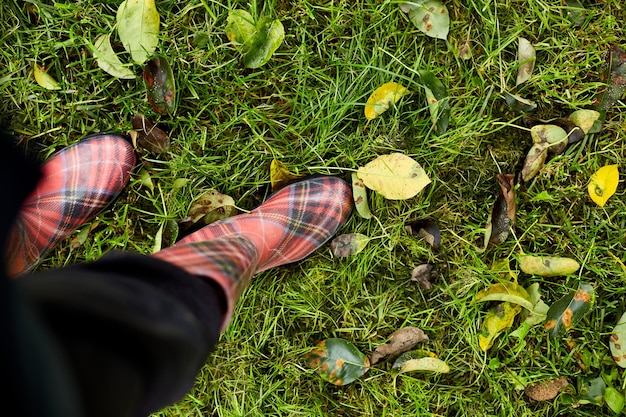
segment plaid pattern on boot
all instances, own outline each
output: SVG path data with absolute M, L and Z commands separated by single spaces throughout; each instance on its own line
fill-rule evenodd
M 122 191 L 129 181 L 131 172 L 137 160 L 132 146 L 124 137 L 110 134 L 100 134 L 91 136 L 56 153 L 42 167 L 42 177 L 36 188 L 24 202 L 9 234 L 5 258 L 7 263 L 8 275 L 12 277 L 31 270 L 45 255 L 63 239 L 86 222 L 92 219 Z
M 210 240 L 225 236 L 245 236 L 253 242 L 259 253 L 259 263 L 256 273 L 278 266 L 298 261 L 306 257 L 329 240 L 347 219 L 352 209 L 352 199 L 351 188 L 342 180 L 336 177 L 314 177 L 287 186 L 275 193 L 260 206 L 249 213 L 222 220 L 211 224 L 181 240 L 178 244 Z
M 213 223 L 186 237 L 172 247 L 163 250 L 152 256 L 178 266 L 191 274 L 213 280 L 223 288 L 227 299 L 228 311 L 222 329 L 228 324 L 237 299 L 253 274 L 278 266 L 297 261 L 309 255 L 332 237 L 347 219 L 352 209 L 351 188 L 342 180 L 335 177 L 314 177 L 289 185 L 276 193 L 260 206 L 249 213 L 236 216 Z

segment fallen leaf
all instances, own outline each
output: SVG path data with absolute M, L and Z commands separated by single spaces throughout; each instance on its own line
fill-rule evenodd
M 360 180 L 355 172 L 351 173 L 352 185 L 352 191 L 356 209 L 358 214 L 363 218 L 368 219 L 372 218 L 372 214 L 369 208 L 367 194 L 367 190 L 365 186 L 361 180 Z
M 520 313 L 522 309 L 519 305 L 507 302 L 504 302 L 489 310 L 482 324 L 478 337 L 481 350 L 486 351 L 491 348 L 496 338 L 507 329 L 511 327 L 516 316 Z
M 371 356 L 371 366 L 377 363 L 382 359 L 399 355 L 412 349 L 419 343 L 429 340 L 428 336 L 419 328 L 408 326 L 395 331 L 389 337 L 389 342 L 378 346 Z
M 524 182 L 526 182 L 535 177 L 544 165 L 547 158 L 549 145 L 546 143 L 535 143 L 531 148 L 525 159 L 523 167 L 521 173 L 521 177 Z
M 33 69 L 35 79 L 38 85 L 48 90 L 58 90 L 61 88 L 58 82 L 51 76 L 40 67 L 36 64 L 34 64 Z
M 563 5 L 567 11 L 567 16 L 571 23 L 576 27 L 582 26 L 586 19 L 586 12 L 582 3 L 578 0 L 562 0 Z
M 176 108 L 176 91 L 175 80 L 172 69 L 165 58 L 160 56 L 152 59 L 144 66 L 143 76 L 147 89 L 147 95 L 149 103 L 156 112 L 160 114 L 168 113 L 170 115 L 174 115 Z
M 275 192 L 281 188 L 295 181 L 305 176 L 302 174 L 296 174 L 289 171 L 283 163 L 275 159 L 273 159 L 270 166 L 270 179 L 272 192 Z
M 423 264 L 414 268 L 412 272 L 411 281 L 414 281 L 418 283 L 419 286 L 425 290 L 431 290 L 433 287 L 432 283 L 439 275 L 438 271 L 436 270 L 434 265 L 430 264 Z
M 449 31 L 450 23 L 449 13 L 447 7 L 439 1 L 435 0 L 416 0 L 418 1 L 400 3 L 400 8 L 403 12 L 408 13 L 409 20 L 421 31 L 428 36 L 444 40 L 446 40 Z
M 280 20 L 273 20 L 269 18 L 261 18 L 256 25 L 256 33 L 249 42 L 248 50 L 244 56 L 244 66 L 247 68 L 258 68 L 268 62 L 273 54 L 283 42 L 284 36 L 284 28 Z
M 497 174 L 496 179 L 500 187 L 501 191 L 498 195 L 491 211 L 489 220 L 487 224 L 484 243 L 486 248 L 488 244 L 498 245 L 505 241 L 509 234 L 510 229 L 515 227 L 516 219 L 516 203 L 514 183 L 514 174 Z
M 468 60 L 472 58 L 473 57 L 472 48 L 472 42 L 470 38 L 468 36 L 463 42 L 460 46 L 458 50 L 459 57 L 464 60 Z
M 478 302 L 497 301 L 507 302 L 521 306 L 529 311 L 533 311 L 533 305 L 529 295 L 523 287 L 513 282 L 503 282 L 494 284 L 485 289 L 480 291 L 475 297 L 474 301 Z
M 378 192 L 386 198 L 393 200 L 402 200 L 411 198 L 418 194 L 423 188 L 431 182 L 427 175 L 419 163 L 407 156 L 399 153 L 393 153 L 378 157 L 364 166 L 359 168 L 357 172 L 358 176 L 368 188 Z
M 516 86 L 518 86 L 523 83 L 527 81 L 532 75 L 536 59 L 536 52 L 534 46 L 526 39 L 521 37 L 519 38 L 518 53 L 518 63 L 520 64 L 517 75 Z
M 539 381 L 532 384 L 527 385 L 524 390 L 525 394 L 531 399 L 535 401 L 547 401 L 555 398 L 559 394 L 561 390 L 569 385 L 569 383 L 566 377 L 560 377 L 556 379 Z
M 537 109 L 537 105 L 534 101 L 527 99 L 523 98 L 519 95 L 505 92 L 503 94 L 505 100 L 507 104 L 513 111 L 531 112 Z
M 575 260 L 567 257 L 547 256 L 520 255 L 518 261 L 519 267 L 523 272 L 528 274 L 546 277 L 562 276 L 575 273 L 580 267 L 579 263 Z
M 170 141 L 168 135 L 162 130 L 153 124 L 141 114 L 136 114 L 132 121 L 132 125 L 137 135 L 133 139 L 137 147 L 150 150 L 151 152 L 158 153 L 164 153 L 169 147 Z
M 343 339 L 335 338 L 331 338 L 321 342 L 314 348 L 304 356 L 307 365 L 317 371 L 323 379 L 337 386 L 344 386 L 358 379 L 368 371 L 370 366 L 369 359 L 362 353 L 351 343 Z
M 586 404 L 603 405 L 605 392 L 606 388 L 606 384 L 602 377 L 598 377 L 584 383 L 579 390 L 579 394 L 578 401 L 577 405 Z
M 436 250 L 439 249 L 441 242 L 441 234 L 438 226 L 436 222 L 432 220 L 427 219 L 410 222 L 405 225 L 405 229 L 413 236 L 417 238 L 423 238 L 428 243 Z
M 533 283 L 526 290 L 530 298 L 532 305 L 532 311 L 524 311 L 522 317 L 524 320 L 517 329 L 510 334 L 511 336 L 523 339 L 528 333 L 533 326 L 544 322 L 548 311 L 550 307 L 541 299 L 541 295 L 539 291 L 539 283 Z
M 608 86 L 596 108 L 601 114 L 601 119 L 604 120 L 606 113 L 623 95 L 626 88 L 626 51 L 616 46 L 610 48 L 609 61 L 609 65 L 608 78 L 607 82 Z
M 611 196 L 616 192 L 619 180 L 619 176 L 618 165 L 608 165 L 601 168 L 592 175 L 588 188 L 589 195 L 593 201 L 601 207 L 603 207 Z
M 132 79 L 136 78 L 135 73 L 126 65 L 122 64 L 118 56 L 113 49 L 110 42 L 110 34 L 98 36 L 93 46 L 90 43 L 90 48 L 93 54 L 96 58 L 97 63 L 100 68 L 109 74 L 116 78 L 125 79 Z
M 612 356 L 617 365 L 623 368 L 626 368 L 626 312 L 620 318 L 617 324 L 613 330 L 610 336 L 609 343 Z
M 246 10 L 233 10 L 228 13 L 226 29 L 226 33 L 229 40 L 234 43 L 242 45 L 247 43 L 254 37 L 256 30 L 253 17 Z
M 130 53 L 133 60 L 138 64 L 142 64 L 155 52 L 159 39 L 159 33 L 160 17 L 155 4 L 154 0 L 125 0 L 119 6 L 116 17 L 118 34 L 126 51 Z
M 233 216 L 238 213 L 233 198 L 214 189 L 210 189 L 199 196 L 190 206 L 187 217 L 180 222 L 180 228 L 183 233 L 187 233 L 191 229 L 195 230 L 217 221 Z
M 377 88 L 369 97 L 364 108 L 365 117 L 370 121 L 387 110 L 404 96 L 410 94 L 410 91 L 398 83 L 392 82 L 388 82 Z
M 439 373 L 446 373 L 450 372 L 449 365 L 430 352 L 419 350 L 417 351 L 405 352 L 397 358 L 392 367 L 391 372 L 394 377 L 394 382 L 397 376 L 404 373 L 417 371 L 421 371 Z
M 357 233 L 353 233 L 349 234 L 343 234 L 336 237 L 330 243 L 331 250 L 334 256 L 339 257 L 347 257 L 361 252 L 370 240 L 367 236 Z
M 546 321 L 544 326 L 550 336 L 554 338 L 562 336 L 578 322 L 591 308 L 594 302 L 595 294 L 593 287 L 589 284 L 585 283 L 580 283 L 578 289 L 561 298 L 551 305 L 547 313 Z
M 422 71 L 420 74 L 420 80 L 423 85 L 426 94 L 427 104 L 431 116 L 431 120 L 435 133 L 442 134 L 446 132 L 449 125 L 450 109 L 446 86 L 430 71 Z
M 601 115 L 598 111 L 585 109 L 581 109 L 574 112 L 569 115 L 569 120 L 573 123 L 583 131 L 585 135 L 589 133 L 595 133 L 599 132 L 599 128 L 597 128 Z
M 625 399 L 623 394 L 619 391 L 613 387 L 607 386 L 604 393 L 604 398 L 605 402 L 610 409 L 617 415 L 621 413 L 624 408 L 625 403 Z

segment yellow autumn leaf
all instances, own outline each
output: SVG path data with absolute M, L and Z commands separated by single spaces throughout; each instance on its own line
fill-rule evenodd
M 619 178 L 618 165 L 614 164 L 615 165 L 608 165 L 601 168 L 592 175 L 588 188 L 588 192 L 592 200 L 601 207 L 604 207 L 608 199 L 616 192 Z
M 56 80 L 48 74 L 40 67 L 35 63 L 33 69 L 35 81 L 42 87 L 49 90 L 58 90 L 61 88 Z
M 273 159 L 270 166 L 270 175 L 271 187 L 273 192 L 290 183 L 299 178 L 303 177 L 305 175 L 299 174 L 295 174 L 291 172 L 287 169 L 283 163 L 275 159 Z
M 376 89 L 369 97 L 365 106 L 364 111 L 365 116 L 368 120 L 372 120 L 384 112 L 401 98 L 405 95 L 410 94 L 410 91 L 398 83 L 392 82 L 388 82 Z
M 486 351 L 491 348 L 495 339 L 507 329 L 511 327 L 517 314 L 521 312 L 522 308 L 518 305 L 507 302 L 504 302 L 489 310 L 482 324 L 478 337 L 481 350 Z
M 431 182 L 425 171 L 418 162 L 403 154 L 399 153 L 393 153 L 378 157 L 364 166 L 359 168 L 357 172 L 358 178 L 369 188 L 379 193 L 388 199 L 395 200 L 403 200 L 411 198 L 418 194 L 423 188 Z

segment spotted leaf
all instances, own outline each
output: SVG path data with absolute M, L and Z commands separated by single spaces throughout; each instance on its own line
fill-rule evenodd
M 353 198 L 355 203 L 355 207 L 359 216 L 366 219 L 370 219 L 372 216 L 368 203 L 367 190 L 363 182 L 358 178 L 357 173 L 353 172 L 351 176 L 352 182 L 352 186 Z
M 343 339 L 337 338 L 331 338 L 321 342 L 314 348 L 304 356 L 304 358 L 308 366 L 316 370 L 324 380 L 338 386 L 346 385 L 358 379 L 368 371 L 370 366 L 369 359 L 351 343 Z
M 626 368 L 626 313 L 624 313 L 619 320 L 612 332 L 609 342 L 612 355 L 617 365 L 623 368 Z
M 616 192 L 619 180 L 619 173 L 617 165 L 608 165 L 601 168 L 592 175 L 588 188 L 588 192 L 592 200 L 601 207 L 603 207 L 611 196 Z
M 364 110 L 365 117 L 370 121 L 387 110 L 404 96 L 411 93 L 410 91 L 398 83 L 392 82 L 388 82 L 379 87 L 371 94 L 366 103 Z
M 522 309 L 519 305 L 508 302 L 504 302 L 489 310 L 482 324 L 478 337 L 481 350 L 486 351 L 491 348 L 496 338 L 512 325 L 516 316 L 520 313 Z
M 580 267 L 579 263 L 575 260 L 567 257 L 547 256 L 521 255 L 518 261 L 520 269 L 525 273 L 533 275 L 548 277 L 559 276 L 563 276 L 575 273 Z
M 595 297 L 595 293 L 593 288 L 590 284 L 584 283 L 580 283 L 578 289 L 561 298 L 551 305 L 547 313 L 545 327 L 551 337 L 560 337 L 569 330 L 589 312 L 593 304 Z
M 448 10 L 444 4 L 437 0 L 415 0 L 411 2 L 400 3 L 400 8 L 403 12 L 407 13 L 410 20 L 418 29 L 428 36 L 444 40 L 447 38 L 450 25 L 450 18 Z
M 160 114 L 166 113 L 173 115 L 176 109 L 176 87 L 172 69 L 167 60 L 163 57 L 155 57 L 147 63 L 144 69 L 143 76 L 148 92 L 148 100 L 154 110 Z

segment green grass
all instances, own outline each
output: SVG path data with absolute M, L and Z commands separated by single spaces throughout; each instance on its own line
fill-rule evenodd
M 612 256 L 625 260 L 626 208 L 622 186 L 603 210 L 590 201 L 585 188 L 591 174 L 604 164 L 621 164 L 626 156 L 622 102 L 613 108 L 601 133 L 590 136 L 550 162 L 540 175 L 518 191 L 518 225 L 515 238 L 485 252 L 478 251 L 489 212 L 498 191 L 494 176 L 499 172 L 517 172 L 531 143 L 520 115 L 507 107 L 501 95 L 515 86 L 517 38 L 526 36 L 537 48 L 537 63 L 532 79 L 520 87 L 520 94 L 538 102 L 537 117 L 551 119 L 592 105 L 602 91 L 607 52 L 612 44 L 625 44 L 626 9 L 620 0 L 607 0 L 591 7 L 581 28 L 570 24 L 559 1 L 445 1 L 453 18 L 448 43 L 428 38 L 412 26 L 395 2 L 380 0 L 278 0 L 239 2 L 156 0 L 162 21 L 159 53 L 170 59 L 179 89 L 177 117 L 158 116 L 149 108 L 141 79 L 118 81 L 98 68 L 85 43 L 112 30 L 119 1 L 43 2 L 4 1 L 0 7 L 0 119 L 19 136 L 27 151 L 41 159 L 92 132 L 130 130 L 133 113 L 141 113 L 162 124 L 172 137 L 169 152 L 141 160 L 155 186 L 150 190 L 136 176 L 121 199 L 89 225 L 88 239 L 76 248 L 66 240 L 38 269 L 92 260 L 113 249 L 151 254 L 160 225 L 184 218 L 192 200 L 211 187 L 231 195 L 242 209 L 254 209 L 268 193 L 269 164 L 275 157 L 299 173 L 330 173 L 344 176 L 379 155 L 396 151 L 415 157 L 434 181 L 417 198 L 392 202 L 372 193 L 370 204 L 380 223 L 353 215 L 340 232 L 358 232 L 376 238 L 360 255 L 337 260 L 326 246 L 305 261 L 259 274 L 241 299 L 230 327 L 198 376 L 192 392 L 157 416 L 458 416 L 611 415 L 609 408 L 585 405 L 575 409 L 561 400 L 532 403 L 519 388 L 519 383 L 564 376 L 576 387 L 616 367 L 607 356 L 609 334 L 625 308 L 625 272 Z M 583 280 L 593 283 L 598 296 L 594 309 L 569 334 L 577 346 L 570 352 L 563 340 L 551 340 L 539 325 L 521 342 L 503 335 L 486 354 L 479 349 L 476 337 L 487 306 L 471 302 L 475 294 L 498 278 L 490 269 L 495 260 L 514 257 L 520 251 L 575 257 L 583 266 L 578 275 L 548 280 L 520 274 L 520 284 L 540 283 L 545 300 L 549 305 Z M 329 337 L 344 337 L 368 354 L 398 328 L 410 325 L 422 328 L 432 340 L 425 346 L 451 366 L 449 375 L 413 374 L 399 376 L 395 389 L 387 366 L 377 367 L 345 388 L 326 384 L 301 359 L 311 346 Z M 286 40 L 269 63 L 256 71 L 243 68 L 237 51 L 229 44 L 223 30 L 228 11 L 237 7 L 280 18 L 286 29 Z M 418 71 L 431 69 L 448 87 L 452 114 L 450 129 L 440 137 L 433 134 Z M 398 81 L 414 92 L 380 117 L 366 125 L 362 107 L 373 89 L 388 81 Z M 406 221 L 427 217 L 436 220 L 443 234 L 442 248 L 436 252 L 404 232 Z M 436 264 L 442 276 L 429 293 L 408 282 L 413 267 L 426 261 Z M 55 92 L 45 91 L 32 80 L 32 64 L 43 64 L 64 88 Z M 457 50 L 467 36 L 472 40 L 473 59 L 461 60 Z M 580 353 L 586 355 L 589 370 L 583 372 L 574 358 Z M 189 179 L 184 188 L 173 187 L 179 178 Z M 550 194 L 550 200 L 537 199 L 542 191 Z M 626 383 L 621 374 L 616 387 Z

